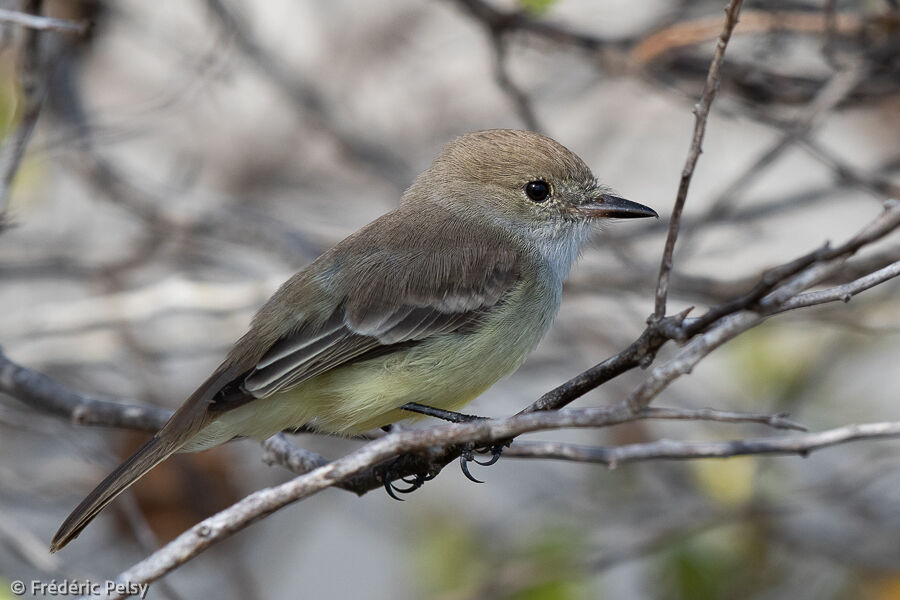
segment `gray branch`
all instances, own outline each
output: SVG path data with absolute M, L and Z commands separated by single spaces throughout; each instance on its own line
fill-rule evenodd
M 554 442 L 540 442 L 522 441 L 513 446 L 503 455 L 512 457 L 550 459 L 604 464 L 612 468 L 622 464 L 647 460 L 721 458 L 749 455 L 775 454 L 784 455 L 797 454 L 804 456 L 815 450 L 854 441 L 883 439 L 900 437 L 900 421 L 848 425 L 818 432 L 781 437 L 769 437 L 722 441 L 703 441 L 697 442 L 666 440 L 612 447 L 588 446 Z

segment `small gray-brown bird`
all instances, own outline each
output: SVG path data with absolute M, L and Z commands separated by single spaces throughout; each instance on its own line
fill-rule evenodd
M 248 332 L 234 346 L 224 361 L 149 441 L 98 485 L 63 523 L 49 547 L 55 552 L 68 543 L 115 497 L 170 454 L 206 449 L 243 435 L 262 440 L 282 430 L 306 425 L 325 432 L 351 435 L 409 417 L 399 406 L 424 400 L 437 409 L 456 410 L 517 368 L 545 333 L 559 308 L 563 283 L 594 222 L 610 218 L 656 217 L 653 209 L 609 194 L 580 158 L 550 138 L 527 131 L 491 130 L 465 135 L 451 142 L 405 193 L 399 206 L 339 243 L 286 282 L 257 313 Z

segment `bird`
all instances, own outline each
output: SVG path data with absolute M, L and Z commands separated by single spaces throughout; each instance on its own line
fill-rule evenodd
M 344 239 L 286 281 L 256 313 L 246 334 L 236 342 L 223 361 L 152 438 L 107 476 L 70 514 L 53 537 L 49 550 L 56 552 L 72 540 L 116 497 L 155 466 L 176 452 L 196 452 L 242 437 L 263 440 L 283 430 L 304 427 L 331 434 L 354 435 L 411 417 L 401 406 L 414 402 L 447 411 L 457 410 L 518 368 L 548 329 L 561 303 L 563 283 L 595 224 L 611 219 L 657 217 L 655 210 L 612 194 L 576 154 L 549 137 L 528 130 L 493 129 L 466 134 L 451 141 L 405 191 L 397 207 Z

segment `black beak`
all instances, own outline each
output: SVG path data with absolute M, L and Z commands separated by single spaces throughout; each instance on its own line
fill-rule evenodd
M 586 204 L 579 206 L 580 211 L 593 218 L 640 218 L 651 217 L 660 218 L 655 210 L 641 204 L 608 194 L 602 194 L 597 198 Z

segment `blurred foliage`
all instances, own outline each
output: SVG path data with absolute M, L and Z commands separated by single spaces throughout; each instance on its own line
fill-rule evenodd
M 9 55 L 7 55 L 5 60 L 0 61 L 0 136 L 5 137 L 13 129 L 19 115 L 17 110 L 21 96 L 21 92 L 16 81 L 14 66 L 11 62 Z
M 741 386 L 750 395 L 757 397 L 784 397 L 803 385 L 810 371 L 820 358 L 828 333 L 820 328 L 816 330 L 789 328 L 771 322 L 744 333 L 725 347 L 732 366 L 732 370 L 738 378 Z
M 727 459 L 716 459 L 693 461 L 688 463 L 691 470 L 698 484 L 698 489 L 705 493 L 707 497 L 726 507 L 735 507 L 746 503 L 752 499 L 756 485 L 756 477 L 758 462 L 757 457 L 735 457 Z
M 557 0 L 518 0 L 519 5 L 523 11 L 534 17 L 539 17 L 544 15 L 556 4 Z
M 592 597 L 589 585 L 580 568 L 585 547 L 583 535 L 569 527 L 545 523 L 537 530 L 514 541 L 493 537 L 483 528 L 467 521 L 462 516 L 432 515 L 428 516 L 413 547 L 416 572 L 425 576 L 420 580 L 426 597 L 454 598 L 495 598 L 499 600 L 586 600 Z
M 488 564 L 481 560 L 481 542 L 474 527 L 463 516 L 451 517 L 432 515 L 430 527 L 416 528 L 424 534 L 417 541 L 414 554 L 415 568 L 417 572 L 424 575 L 422 582 L 427 592 L 436 593 L 450 591 L 464 591 L 474 588 L 487 577 Z
M 13 57 L 8 52 L 0 62 L 0 139 L 5 139 L 10 133 L 16 129 L 21 118 L 21 107 L 24 100 L 22 90 L 17 78 Z M 37 167 L 37 162 L 32 158 L 32 154 L 26 154 L 13 181 L 15 187 L 38 185 L 44 176 Z M 19 204 L 24 199 L 22 195 L 13 193 L 11 202 L 15 205 Z
M 728 600 L 752 596 L 753 590 L 766 590 L 778 571 L 777 567 L 769 557 L 769 547 L 755 524 L 747 523 L 718 529 L 673 545 L 660 557 L 659 566 L 658 593 L 653 596 L 670 600 Z
M 17 597 L 12 593 L 10 589 L 11 581 L 1 576 L 0 577 L 0 600 L 12 600 Z

